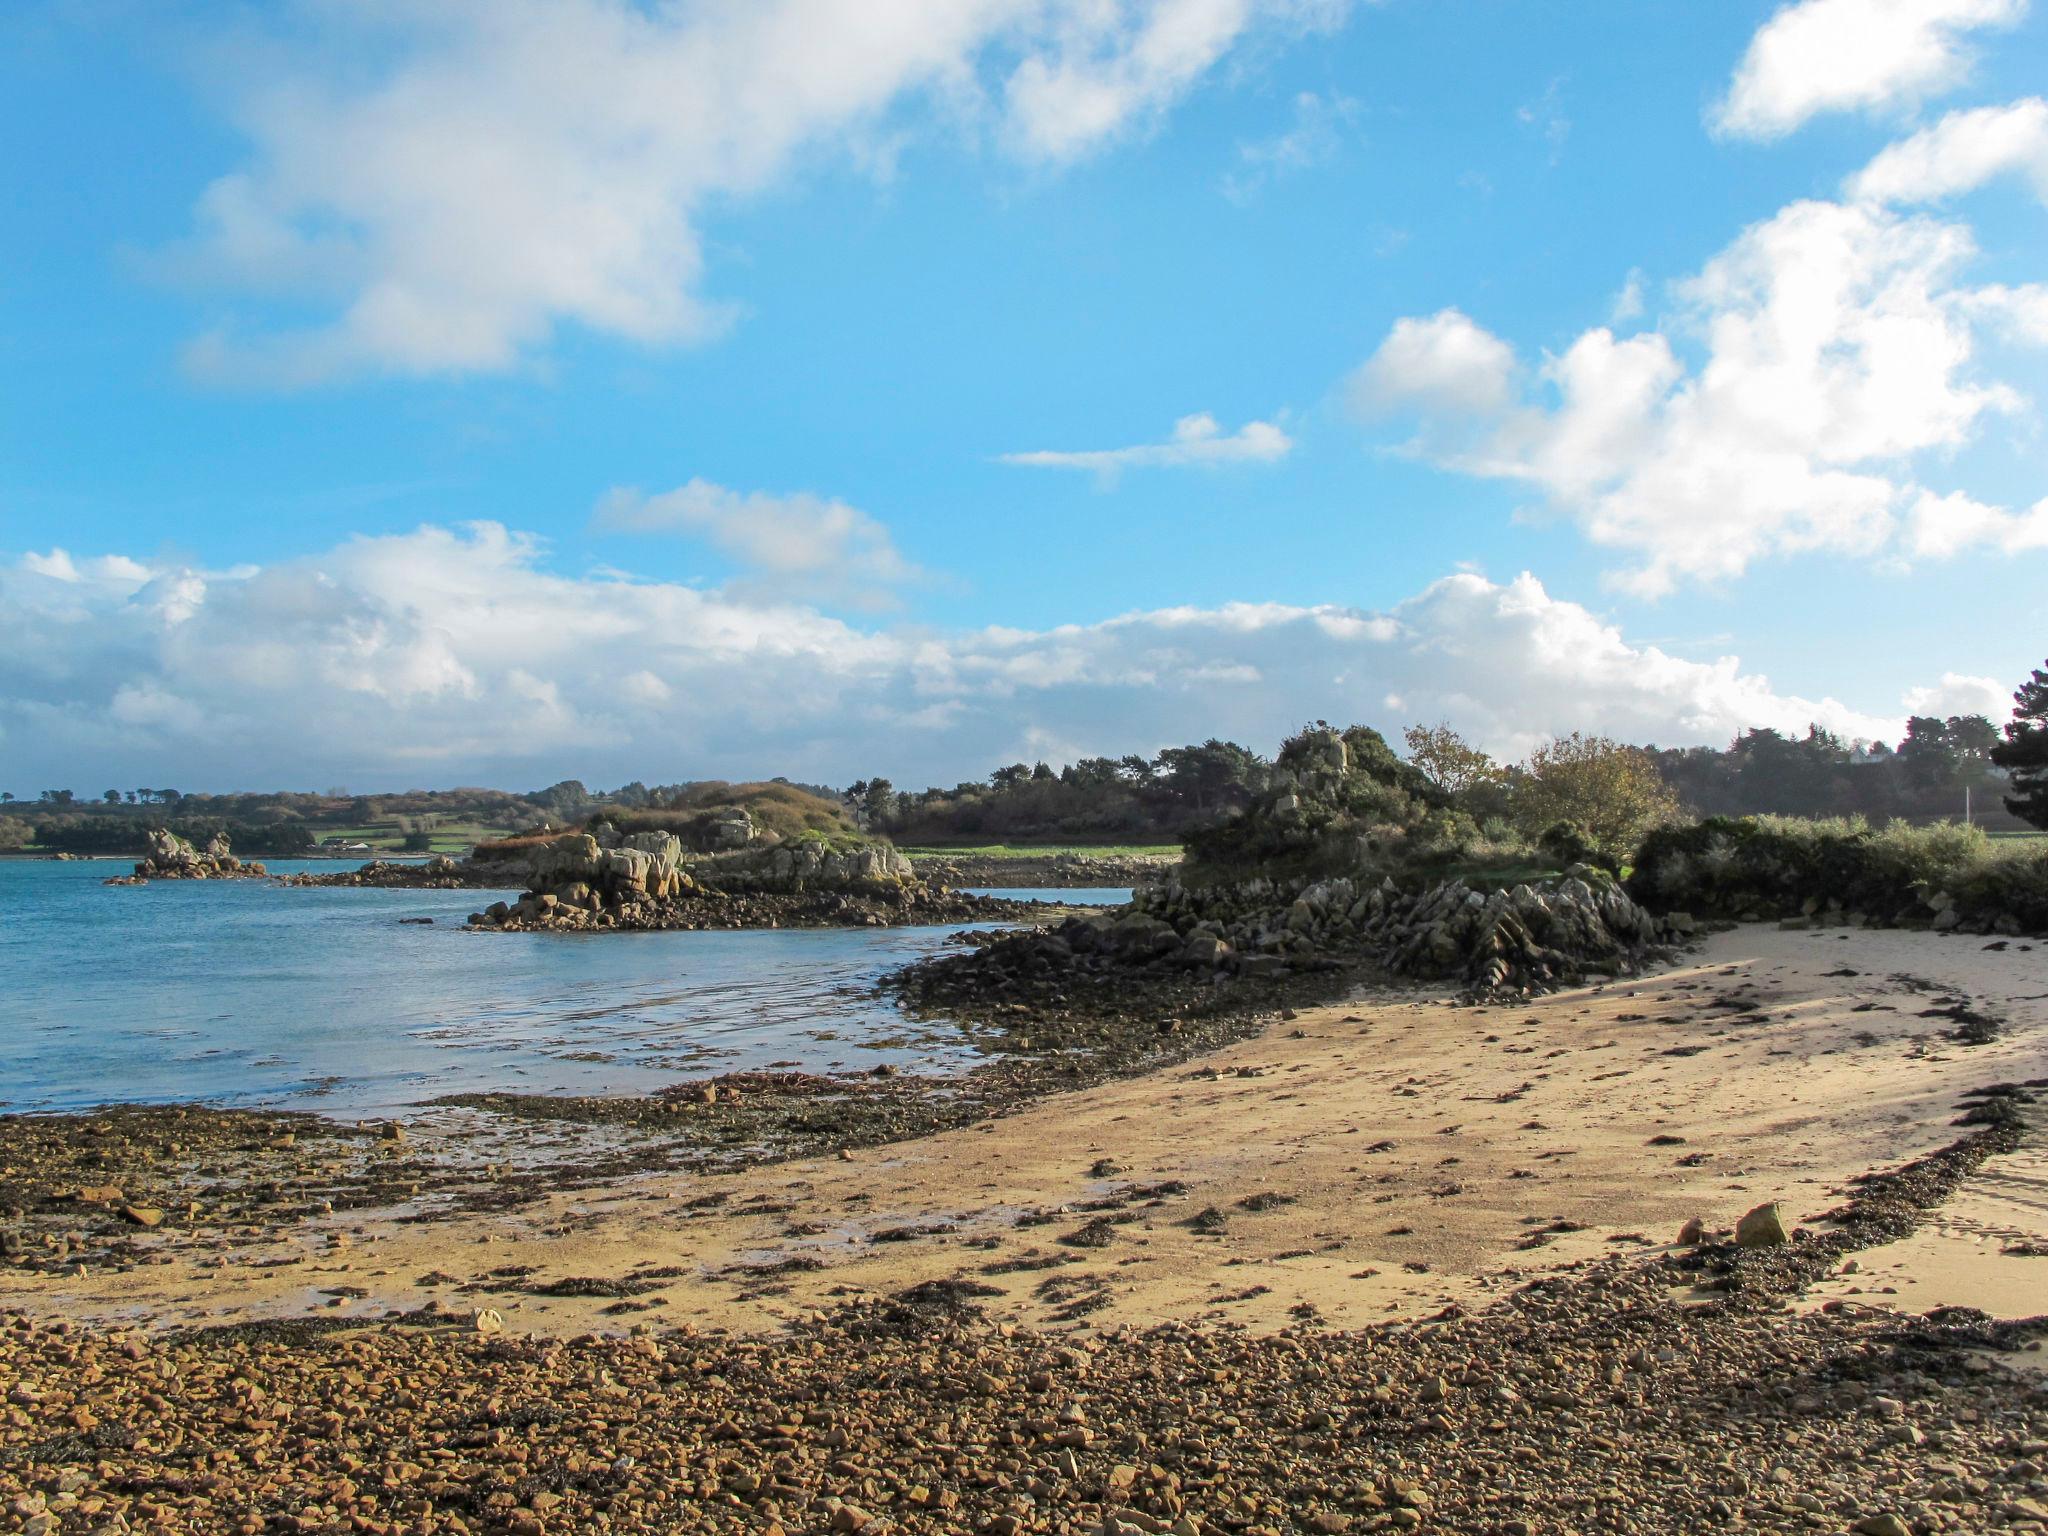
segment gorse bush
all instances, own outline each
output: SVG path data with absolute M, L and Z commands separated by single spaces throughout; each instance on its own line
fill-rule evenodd
M 1860 817 L 1807 819 L 1774 817 L 1712 818 L 1689 826 L 1661 828 L 1647 835 L 1637 853 L 1628 889 L 1638 900 L 1659 909 L 1741 918 L 1828 912 L 1861 915 L 1876 923 L 1923 923 L 2028 932 L 2048 930 L 2048 844 L 1994 842 L 1979 828 L 1951 822 L 1918 827 L 1896 822 L 1875 830 Z

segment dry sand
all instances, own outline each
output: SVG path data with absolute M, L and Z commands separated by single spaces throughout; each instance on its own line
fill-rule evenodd
M 761 1330 L 848 1296 L 963 1275 L 1001 1291 L 985 1300 L 995 1317 L 1051 1326 L 1223 1318 L 1268 1331 L 1311 1316 L 1342 1327 L 1477 1303 L 1539 1273 L 1624 1247 L 1666 1244 L 1691 1214 L 1724 1228 L 1753 1205 L 1776 1198 L 1795 1221 L 1830 1209 L 1851 1177 L 1949 1144 L 1962 1091 L 2048 1075 L 2048 947 L 1911 933 L 1747 927 L 1713 937 L 1667 972 L 1509 1006 L 1469 1007 L 1415 991 L 1382 991 L 1301 1015 L 1196 1063 L 1045 1100 L 998 1121 L 841 1159 L 787 1163 L 724 1176 L 643 1176 L 521 1210 L 421 1223 L 396 1212 L 309 1225 L 266 1248 L 213 1249 L 203 1238 L 164 1236 L 157 1262 L 120 1275 L 26 1277 L 16 1298 L 38 1313 L 173 1325 L 423 1304 L 496 1306 L 519 1332 L 621 1330 L 639 1321 Z M 2004 1251 L 2048 1242 L 2048 1158 L 2034 1148 L 1993 1162 L 1911 1239 L 1870 1252 L 1810 1298 L 1907 1309 L 1966 1303 L 2007 1317 L 2048 1312 L 2048 1260 Z M 659 1269 L 624 1312 L 613 1297 L 536 1297 L 517 1287 L 582 1277 L 612 1280 Z M 2002 1021 L 1993 1043 L 1966 1047 L 1947 1038 L 1956 1004 Z M 461 1120 L 428 1116 L 412 1125 L 414 1144 L 462 1135 Z

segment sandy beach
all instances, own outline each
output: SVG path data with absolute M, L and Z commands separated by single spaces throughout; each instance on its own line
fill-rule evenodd
M 1966 1090 L 2048 1076 L 2048 953 L 2028 945 L 1908 933 L 1748 926 L 1713 937 L 1664 973 L 1502 1006 L 1468 1006 L 1412 989 L 1379 989 L 1277 1020 L 1261 1036 L 1175 1068 L 1044 1099 L 1000 1118 L 910 1142 L 722 1174 L 630 1174 L 512 1208 L 423 1221 L 412 1207 L 311 1218 L 270 1232 L 150 1234 L 148 1261 L 119 1274 L 25 1276 L 14 1298 L 34 1314 L 168 1327 L 442 1305 L 498 1308 L 516 1330 L 561 1335 L 647 1323 L 763 1331 L 845 1299 L 945 1279 L 974 1281 L 994 1317 L 1038 1327 L 1226 1320 L 1269 1332 L 1305 1320 L 1344 1328 L 1474 1306 L 1542 1274 L 1670 1243 L 1688 1217 L 1727 1229 L 1750 1207 L 1776 1199 L 1794 1224 L 1837 1205 L 1853 1177 L 1948 1145 Z M 2039 1149 L 1993 1163 L 1906 1243 L 1865 1256 L 1813 1298 L 1904 1309 L 1966 1304 L 2009 1318 L 2047 1309 L 2048 1179 Z M 439 1110 L 409 1123 L 410 1155 L 462 1157 L 475 1123 Z M 1997 1021 L 1987 1044 L 1960 1044 L 1958 1018 Z
M 197 1117 L 87 1123 L 63 1156 L 135 1184 L 165 1148 L 219 1176 L 187 1213 L 117 1241 L 43 1233 L 0 1309 L 0 1531 L 535 1536 L 581 1530 L 1226 1536 L 1426 1530 L 1507 1536 L 1720 1529 L 1892 1536 L 2048 1529 L 2048 1205 L 2031 1089 L 2048 1075 L 2048 1001 L 2039 946 L 1933 935 L 1751 927 L 1717 935 L 1662 973 L 1499 1007 L 1387 989 L 1278 1017 L 1261 1033 L 1179 1065 L 1049 1096 L 930 1136 L 714 1174 L 648 1163 L 631 1119 L 599 1126 L 441 1109 L 393 1130 Z M 1721 1240 L 1744 1211 L 1779 1201 L 1793 1240 L 1759 1249 Z M 527 1172 L 500 1192 L 435 1182 L 524 1145 Z M 1691 1217 L 1709 1229 L 1702 1247 L 1672 1243 Z

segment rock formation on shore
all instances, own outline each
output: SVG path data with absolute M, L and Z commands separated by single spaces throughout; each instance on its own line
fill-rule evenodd
M 921 878 L 949 885 L 1071 889 L 1135 887 L 1164 879 L 1180 864 L 1179 854 L 1101 854 L 1062 852 L 1048 857 L 1031 853 L 987 854 L 968 852 L 938 852 L 913 855 L 912 862 Z
M 288 874 L 277 877 L 280 884 L 295 886 L 325 886 L 436 889 L 465 889 L 501 883 L 496 879 L 482 880 L 472 868 L 447 855 L 437 855 L 420 864 L 375 859 L 357 869 L 313 874 Z
M 1417 891 L 1400 889 L 1391 880 L 1251 881 L 1225 886 L 1191 886 L 1175 881 L 1138 892 L 1131 906 L 1105 914 L 1072 917 L 1049 929 L 982 935 L 974 952 L 927 961 L 912 990 L 926 1006 L 987 1006 L 1040 990 L 1048 978 L 1070 978 L 1077 985 L 1110 979 L 1133 988 L 1183 974 L 1223 984 L 1242 980 L 1264 982 L 1363 964 L 1415 979 L 1457 982 L 1476 996 L 1530 995 L 1604 976 L 1631 974 L 1660 959 L 1693 928 L 1685 917 L 1660 918 L 1642 908 L 1602 872 L 1579 866 L 1562 878 L 1488 891 L 1453 880 Z
M 1602 871 L 1576 864 L 1559 877 L 1497 888 L 1431 872 L 1454 858 L 1461 829 L 1443 794 L 1365 727 L 1341 732 L 1319 725 L 1286 743 L 1267 793 L 1245 813 L 1189 835 L 1186 863 L 1117 912 L 1070 919 L 1047 931 L 985 936 L 976 953 L 927 962 L 913 987 L 923 1001 L 976 1007 L 1035 989 L 1051 975 L 1099 984 L 1105 973 L 1137 981 L 1191 973 L 1217 982 L 1271 980 L 1365 963 L 1401 976 L 1457 982 L 1476 994 L 1525 994 L 1641 969 L 1692 930 L 1690 917 L 1653 915 Z
M 714 816 L 701 838 L 711 849 L 693 853 L 673 831 L 620 833 L 607 823 L 549 840 L 528 852 L 518 872 L 528 890 L 514 902 L 499 902 L 472 916 L 473 925 L 493 928 L 646 929 L 980 921 L 1013 915 L 1017 905 L 963 895 L 919 880 L 907 859 L 888 844 L 857 838 L 816 837 L 752 846 L 754 832 L 744 810 Z
M 163 826 L 149 830 L 146 857 L 135 865 L 132 876 L 110 878 L 106 883 L 123 885 L 140 884 L 157 879 L 265 878 L 268 872 L 261 863 L 242 861 L 233 855 L 226 835 L 215 832 L 203 850 Z

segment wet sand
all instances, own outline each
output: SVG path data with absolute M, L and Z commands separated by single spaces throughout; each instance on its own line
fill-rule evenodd
M 1265 1333 L 1309 1321 L 1345 1328 L 1480 1305 L 1544 1274 L 1668 1245 L 1688 1216 L 1725 1229 L 1754 1204 L 1777 1199 L 1795 1224 L 1839 1204 L 1854 1176 L 1950 1145 L 1966 1090 L 2048 1076 L 2048 948 L 1910 933 L 1748 927 L 1715 936 L 1667 972 L 1512 1005 L 1475 1007 L 1408 990 L 1378 990 L 1276 1021 L 1260 1036 L 1152 1075 L 1101 1084 L 919 1140 L 719 1174 L 629 1171 L 521 1204 L 422 1222 L 406 1207 L 315 1212 L 270 1228 L 137 1234 L 145 1260 L 127 1271 L 14 1275 L 13 1300 L 34 1316 L 171 1326 L 443 1307 L 497 1307 L 513 1332 L 564 1335 L 644 1324 L 771 1330 L 856 1296 L 893 1294 L 927 1281 L 969 1280 L 994 1319 L 1049 1329 L 1228 1321 Z M 2040 1150 L 2029 1147 L 1980 1169 L 1921 1231 L 1818 1286 L 1811 1301 L 1907 1309 L 1966 1304 L 2006 1317 L 2047 1311 L 2048 1190 Z M 476 1133 L 476 1117 L 444 1109 L 408 1122 L 408 1157 L 457 1157 Z

